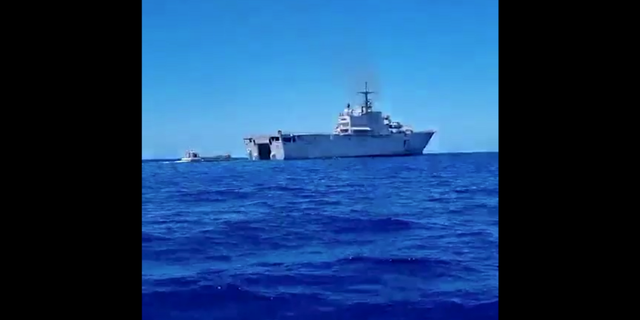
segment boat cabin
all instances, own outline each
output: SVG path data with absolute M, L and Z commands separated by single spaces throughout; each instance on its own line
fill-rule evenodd
M 198 153 L 193 151 L 187 151 L 185 155 L 186 158 L 198 158 L 200 157 Z

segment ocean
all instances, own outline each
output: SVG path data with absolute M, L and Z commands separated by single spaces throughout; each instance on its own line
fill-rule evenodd
M 350 319 L 498 319 L 499 236 L 498 153 L 462 153 L 458 154 L 432 154 L 414 157 L 283 161 L 239 161 L 198 163 L 142 162 L 142 319 L 256 319 Z

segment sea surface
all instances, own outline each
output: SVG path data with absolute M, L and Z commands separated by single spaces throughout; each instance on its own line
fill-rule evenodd
M 437 154 L 415 157 L 284 161 L 240 161 L 200 163 L 142 162 L 142 319 L 350 319 L 498 319 L 499 292 L 498 275 L 499 238 L 498 233 L 498 153 L 470 153 L 466 154 Z

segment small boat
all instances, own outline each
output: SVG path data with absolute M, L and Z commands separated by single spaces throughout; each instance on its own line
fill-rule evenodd
M 204 159 L 200 157 L 200 156 L 197 152 L 191 151 L 187 151 L 185 155 L 185 157 L 181 158 L 180 162 L 203 162 L 204 160 Z
M 219 155 L 211 157 L 208 157 L 207 160 L 220 161 L 226 160 L 230 160 L 232 159 L 231 155 L 227 154 L 223 155 Z

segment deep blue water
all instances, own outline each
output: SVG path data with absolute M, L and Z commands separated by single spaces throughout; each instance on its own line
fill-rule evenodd
M 142 162 L 142 319 L 451 319 L 498 319 L 498 153 L 430 155 L 420 157 L 341 159 L 331 160 L 187 163 Z

